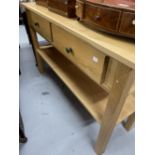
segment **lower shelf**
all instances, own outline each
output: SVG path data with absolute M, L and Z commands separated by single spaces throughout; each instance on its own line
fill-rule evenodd
M 83 105 L 90 113 L 94 118 L 94 119 L 100 123 L 101 123 L 102 118 L 105 111 L 109 95 L 100 87 L 94 82 L 90 79 L 73 64 L 69 61 L 61 54 L 54 48 L 44 48 L 40 49 L 37 49 L 37 51 L 42 58 L 52 69 L 68 87 L 72 92 L 80 101 Z M 129 95 L 126 100 L 125 104 L 117 122 L 118 123 L 122 122 L 122 121 L 134 112 L 134 99 L 132 95 Z

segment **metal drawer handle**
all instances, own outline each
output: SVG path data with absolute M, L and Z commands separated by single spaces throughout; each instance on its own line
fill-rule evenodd
M 132 25 L 135 25 L 135 18 L 132 22 Z
M 33 24 L 37 27 L 39 27 L 39 23 L 38 24 L 37 22 Z
M 73 49 L 71 48 L 67 48 L 65 49 L 68 54 L 71 53 L 73 54 Z

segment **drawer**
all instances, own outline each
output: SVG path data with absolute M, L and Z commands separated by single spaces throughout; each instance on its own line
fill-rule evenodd
M 61 15 L 63 15 L 69 17 L 75 17 L 75 6 L 76 0 L 48 0 L 48 9 L 57 13 Z
M 54 25 L 53 25 L 52 29 L 53 33 L 53 45 L 68 59 L 72 62 L 93 80 L 100 84 L 104 77 L 105 71 L 105 63 L 107 58 L 104 54 L 93 47 L 82 40 L 81 40 L 68 32 Z
M 64 0 L 64 2 L 57 0 L 49 0 L 48 2 L 48 6 L 56 9 L 59 9 L 64 12 L 67 12 L 67 6 L 68 2 L 66 0 L 66 4 Z
M 46 7 L 47 7 L 47 1 L 49 0 L 35 0 L 36 4 Z
M 50 42 L 52 41 L 52 34 L 50 28 L 50 24 L 47 20 L 32 12 L 30 13 L 31 25 L 35 30 L 37 32 Z
M 121 16 L 121 12 L 120 10 L 112 9 L 114 8 L 102 7 L 103 8 L 90 4 L 86 4 L 85 9 L 85 17 L 84 17 L 87 22 L 90 23 L 94 24 L 101 28 L 105 28 L 103 29 L 113 31 L 115 32 L 118 31 L 119 21 Z
M 128 12 L 124 12 L 122 16 L 122 18 L 120 26 L 119 32 L 123 34 L 130 35 L 132 37 L 134 37 L 135 31 L 135 14 L 133 13 Z

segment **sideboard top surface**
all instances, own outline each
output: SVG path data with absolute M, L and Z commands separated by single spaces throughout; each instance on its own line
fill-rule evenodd
M 35 4 L 36 3 L 22 3 L 22 7 L 23 6 L 27 9 L 41 16 L 46 19 L 53 24 L 54 24 L 60 27 L 76 36 L 86 42 L 90 44 L 94 47 L 96 48 L 107 55 L 108 55 L 119 61 L 124 64 L 134 69 L 135 67 L 135 48 L 134 41 L 132 40 L 127 39 L 114 36 L 108 34 L 95 31 L 83 25 L 75 19 L 70 19 L 59 15 L 50 11 L 46 8 Z

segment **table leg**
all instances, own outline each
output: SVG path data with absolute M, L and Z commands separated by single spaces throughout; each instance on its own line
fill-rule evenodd
M 118 118 L 124 104 L 124 102 L 127 96 L 134 79 L 134 71 L 129 68 L 126 66 L 118 62 L 117 65 L 116 69 L 115 76 L 112 88 L 109 95 L 109 99 L 107 105 L 107 107 L 103 116 L 103 118 L 100 130 L 97 141 L 96 146 L 96 151 L 97 155 L 100 155 L 104 152 L 111 135 L 113 130 L 116 125 Z
M 37 38 L 36 32 L 35 31 L 31 26 L 31 22 L 29 17 L 29 13 L 30 12 L 26 11 L 28 19 L 27 17 L 28 21 L 28 23 L 30 34 L 31 39 L 32 43 L 33 48 L 34 46 L 34 50 L 36 57 L 36 59 L 39 71 L 42 73 L 44 72 L 44 69 L 43 60 L 38 53 L 36 49 L 39 48 L 39 44 Z
M 32 43 L 34 46 L 36 58 L 39 71 L 41 72 L 39 73 L 43 73 L 44 71 L 43 59 L 42 59 L 36 50 L 38 47 L 39 49 L 39 45 L 37 39 L 36 33 L 31 27 L 30 29 L 31 36 L 32 40 Z
M 36 63 L 36 67 L 38 65 L 37 62 L 37 60 L 35 50 L 34 44 L 32 43 L 32 39 L 30 29 L 30 21 L 28 16 L 30 16 L 28 14 L 30 13 L 26 13 L 29 11 L 27 11 L 23 13 L 23 19 L 26 30 L 28 35 L 29 43 L 32 45 L 33 53 L 35 57 Z
M 128 118 L 126 122 L 123 122 L 123 124 L 124 128 L 128 131 L 132 128 L 135 122 L 135 113 L 134 113 L 132 114 L 128 117 Z

